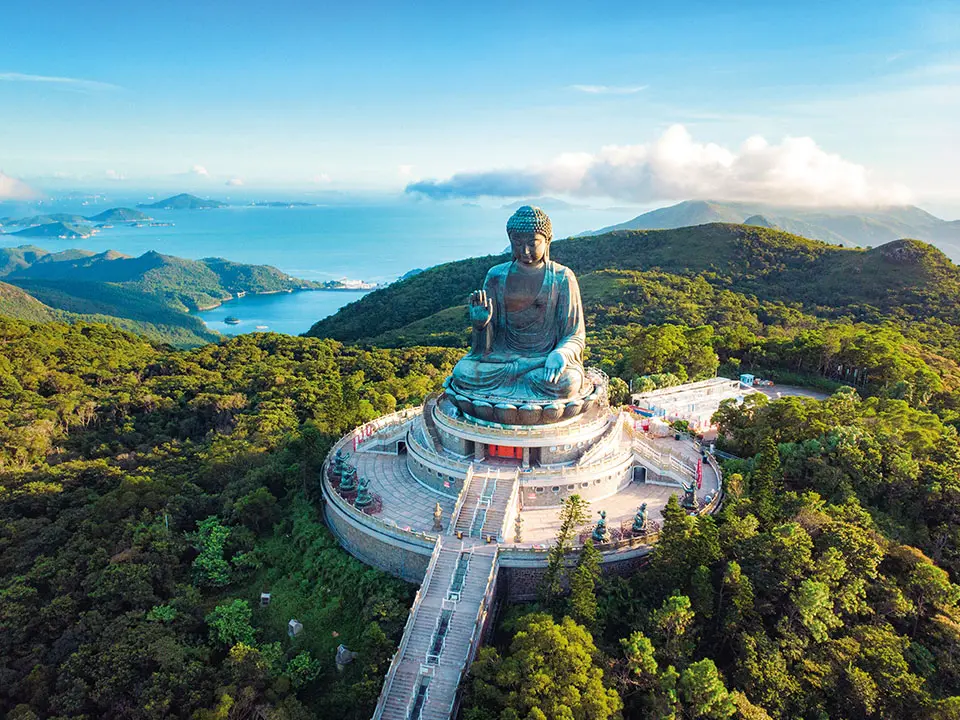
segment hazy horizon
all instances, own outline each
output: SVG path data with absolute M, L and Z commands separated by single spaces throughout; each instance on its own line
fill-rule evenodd
M 25 5 L 5 19 L 4 43 L 0 49 L 0 130 L 8 142 L 0 146 L 0 200 L 69 187 L 132 193 L 132 188 L 204 194 L 292 192 L 403 193 L 468 200 L 554 195 L 596 205 L 662 206 L 677 200 L 709 197 L 813 206 L 829 203 L 854 207 L 911 202 L 946 218 L 960 216 L 960 151 L 954 120 L 960 112 L 960 7 L 946 2 L 799 5 L 743 3 L 732 9 L 701 1 L 657 8 L 656 13 L 631 3 L 453 6 L 429 2 L 413 8 L 381 3 L 360 7 L 234 4 L 230 13 L 177 1 L 156 7 L 105 2 L 89 7 L 53 0 Z

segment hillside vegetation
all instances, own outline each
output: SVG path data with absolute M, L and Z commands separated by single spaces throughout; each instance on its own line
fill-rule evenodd
M 109 326 L 85 323 L 32 325 L 0 317 L 0 716 L 7 718 L 203 719 L 261 716 L 281 720 L 335 717 L 350 720 L 369 719 L 415 588 L 355 561 L 341 549 L 319 517 L 319 466 L 333 441 L 358 423 L 401 406 L 421 402 L 451 368 L 452 352 L 413 350 L 369 353 L 345 348 L 334 342 L 263 334 L 242 337 L 189 352 L 167 352 Z M 341 642 L 359 655 L 342 673 L 336 669 L 335 652 Z M 286 624 L 292 616 L 304 623 L 304 633 L 294 642 L 287 637 Z M 271 605 L 259 608 L 259 595 L 271 591 Z
M 597 235 L 619 230 L 668 229 L 719 222 L 748 224 L 776 228 L 802 236 L 842 245 L 872 247 L 905 237 L 915 238 L 936 244 L 955 260 L 960 260 L 960 222 L 943 220 L 915 206 L 895 206 L 871 208 L 808 208 L 755 203 L 697 200 L 691 200 L 648 212 L 625 222 L 580 235 Z M 763 222 L 755 222 L 752 218 L 761 218 Z
M 943 253 L 924 243 L 904 239 L 867 251 L 844 249 L 771 229 L 725 224 L 710 225 L 660 231 L 619 231 L 600 236 L 553 242 L 550 257 L 572 268 L 585 285 L 588 274 L 599 271 L 657 271 L 685 277 L 701 276 L 714 287 L 727 289 L 767 301 L 798 303 L 807 311 L 822 317 L 848 317 L 864 320 L 890 314 L 907 321 L 936 317 L 948 322 L 960 322 L 960 271 Z M 465 302 L 470 290 L 481 285 L 487 269 L 507 256 L 492 256 L 439 265 L 411 278 L 372 293 L 316 324 L 308 334 L 352 341 L 368 341 L 385 332 L 394 331 L 437 312 Z
M 803 377 L 808 381 L 845 382 L 875 393 L 915 393 L 952 414 L 958 409 L 940 392 L 960 385 L 960 270 L 932 245 L 904 239 L 870 250 L 844 249 L 765 228 L 717 224 L 667 231 L 619 231 L 602 236 L 555 242 L 550 255 L 578 273 L 587 321 L 588 361 L 627 382 L 639 376 L 667 372 L 681 380 L 709 377 L 720 368 L 731 374 L 747 369 L 785 379 Z M 507 256 L 490 256 L 441 265 L 372 293 L 316 324 L 307 334 L 378 346 L 401 347 L 423 344 L 465 348 L 469 337 L 465 306 L 470 289 L 480 287 L 487 269 Z
M 179 346 L 195 346 L 219 339 L 220 335 L 207 329 L 200 319 L 187 313 L 215 306 L 239 292 L 274 292 L 321 286 L 315 283 L 290 277 L 273 267 L 244 265 L 217 258 L 194 261 L 150 251 L 134 259 L 114 251 L 99 253 L 76 249 L 53 253 L 34 246 L 0 249 L 0 279 L 18 287 L 49 307 L 61 312 L 59 319 L 76 319 L 78 315 L 90 320 L 113 322 L 118 327 L 143 334 L 153 340 Z M 5 303 L 0 297 L 0 313 L 23 319 L 33 319 Z

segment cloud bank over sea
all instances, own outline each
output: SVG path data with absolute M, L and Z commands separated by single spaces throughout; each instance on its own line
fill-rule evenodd
M 543 166 L 459 173 L 445 180 L 424 180 L 409 184 L 405 191 L 438 199 L 491 197 L 518 197 L 546 194 L 562 194 L 574 197 L 604 197 L 639 203 L 693 197 L 800 205 L 859 206 L 908 204 L 913 196 L 906 186 L 876 180 L 865 167 L 824 150 L 810 137 L 788 137 L 773 145 L 761 136 L 750 136 L 734 151 L 713 143 L 696 142 L 684 125 L 672 125 L 653 143 L 604 147 L 597 153 L 565 153 Z
M 17 179 L 0 172 L 0 200 L 27 200 L 36 198 L 40 195 L 35 190 L 25 183 Z

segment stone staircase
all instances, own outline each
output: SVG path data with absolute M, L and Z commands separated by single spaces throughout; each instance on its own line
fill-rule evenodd
M 438 539 L 422 585 L 415 601 L 399 648 L 388 671 L 373 720 L 448 720 L 453 715 L 459 684 L 477 649 L 484 621 L 492 600 L 496 582 L 498 544 L 483 542 L 487 535 L 499 536 L 518 480 L 516 472 L 490 471 L 473 475 L 449 534 L 441 535 Z
M 460 680 L 474 653 L 496 577 L 495 569 L 497 546 L 480 544 L 471 539 L 461 540 L 445 534 L 438 539 L 428 574 L 405 630 L 401 645 L 388 673 L 374 717 L 384 720 L 447 720 L 451 716 Z
M 436 392 L 427 396 L 424 403 L 424 407 L 422 416 L 424 424 L 427 430 L 427 439 L 435 452 L 442 453 L 442 442 L 434 420 L 433 413 L 440 395 Z
M 456 532 L 462 533 L 464 537 L 485 538 L 492 535 L 495 539 L 500 534 L 514 486 L 517 481 L 517 471 L 511 472 L 505 469 L 492 469 L 484 472 L 475 472 L 467 489 L 467 496 L 454 528 Z

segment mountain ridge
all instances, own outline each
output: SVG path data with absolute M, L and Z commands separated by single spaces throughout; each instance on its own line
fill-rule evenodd
M 0 248 L 0 281 L 58 313 L 57 317 L 93 319 L 110 322 L 124 329 L 141 333 L 153 340 L 181 346 L 195 346 L 220 339 L 220 335 L 206 328 L 202 321 L 190 312 L 215 306 L 241 292 L 259 293 L 323 287 L 317 283 L 292 277 L 271 266 L 246 265 L 222 259 L 189 260 L 150 250 L 135 258 L 110 249 L 100 253 L 79 249 L 50 252 L 40 247 L 27 245 L 14 248 Z M 9 290 L 0 299 L 0 313 L 31 320 L 38 314 L 37 308 Z
M 901 239 L 870 250 L 847 249 L 772 229 L 741 225 L 716 223 L 669 230 L 621 230 L 598 236 L 574 238 L 553 242 L 550 257 L 572 268 L 585 287 L 591 274 L 606 272 L 661 272 L 683 277 L 703 277 L 709 284 L 775 302 L 796 303 L 823 317 L 871 318 L 886 313 L 906 321 L 934 317 L 960 324 L 960 270 L 942 251 L 923 241 Z M 438 266 L 374 292 L 315 324 L 306 334 L 349 342 L 372 343 L 386 332 L 395 335 L 414 322 L 423 328 L 427 318 L 437 315 L 448 324 L 454 308 L 463 306 L 470 291 L 481 286 L 488 267 L 507 258 L 503 255 L 469 259 Z
M 960 221 L 945 221 L 913 205 L 864 208 L 819 207 L 814 208 L 743 202 L 732 202 L 709 200 L 688 200 L 671 206 L 655 209 L 625 222 L 578 234 L 577 237 L 595 236 L 619 230 L 640 230 L 673 229 L 716 222 L 744 223 L 753 216 L 760 216 L 769 224 L 784 231 L 825 242 L 847 246 L 874 246 L 905 237 L 911 237 L 938 245 L 954 260 L 960 260 Z

